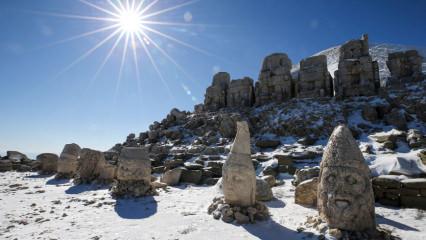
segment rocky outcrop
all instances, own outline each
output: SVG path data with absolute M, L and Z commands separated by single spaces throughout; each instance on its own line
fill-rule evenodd
M 77 172 L 78 162 L 78 158 L 80 154 L 81 148 L 77 144 L 73 143 L 71 144 L 66 144 L 64 147 L 62 152 L 59 157 L 56 178 L 70 178 L 74 177 L 75 173 Z
M 357 96 L 367 96 L 376 95 L 380 86 L 379 69 L 377 61 L 373 61 L 369 53 L 368 35 L 364 34 L 361 40 L 352 40 L 341 46 L 338 70 L 334 73 L 335 77 L 333 81 L 333 86 L 336 98 L 343 98 Z
M 308 98 L 329 97 L 333 96 L 332 75 L 328 72 L 327 63 L 327 58 L 324 54 L 303 59 L 300 63 L 300 67 L 298 80 L 295 83 L 295 96 L 299 98 Z
M 226 102 L 227 100 L 227 93 L 230 81 L 230 76 L 228 73 L 224 72 L 219 72 L 214 75 L 212 84 L 211 86 L 207 88 L 205 95 L 204 106 L 205 109 L 209 110 L 214 111 L 227 106 Z
M 77 184 L 87 183 L 91 183 L 96 180 L 102 183 L 106 182 L 110 182 L 114 179 L 116 167 L 110 164 L 106 161 L 103 153 L 99 151 L 94 150 L 87 148 L 83 148 L 80 153 L 80 156 L 78 160 L 78 165 L 74 182 Z
M 256 105 L 261 105 L 272 102 L 281 102 L 289 99 L 294 96 L 293 92 L 293 86 L 291 72 L 292 65 L 291 61 L 285 53 L 276 53 L 266 57 L 263 62 L 261 71 L 259 75 L 259 78 L 255 86 L 255 93 Z
M 115 181 L 111 190 L 113 195 L 118 197 L 127 195 L 137 197 L 155 194 L 154 190 L 151 185 L 151 160 L 149 159 L 147 150 L 145 148 L 135 147 L 124 147 L 121 152 L 118 163 L 117 180 Z
M 424 74 L 422 73 L 422 69 L 423 57 L 415 50 L 411 50 L 403 52 L 396 52 L 388 54 L 388 61 L 386 62 L 387 66 L 390 70 L 391 76 L 388 81 L 387 84 L 391 86 L 401 86 L 401 84 L 408 82 L 413 82 L 420 81 L 424 79 Z
M 229 85 L 229 88 L 227 94 L 227 107 L 251 107 L 254 103 L 254 94 L 253 81 L 252 79 L 248 77 L 244 77 L 243 79 L 232 80 Z
M 346 126 L 340 125 L 335 128 L 325 149 L 320 166 L 320 171 L 318 189 L 318 208 L 320 217 L 328 224 L 330 228 L 337 228 L 342 230 L 355 231 L 366 231 L 375 229 L 376 225 L 375 219 L 374 200 L 374 196 L 370 179 L 370 171 L 357 144 L 350 131 Z
M 50 153 L 42 153 L 36 157 L 38 161 L 40 161 L 41 166 L 40 173 L 43 174 L 52 174 L 57 172 L 58 162 L 58 157 L 56 154 Z

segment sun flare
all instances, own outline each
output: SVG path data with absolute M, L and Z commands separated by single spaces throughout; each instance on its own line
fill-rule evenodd
M 126 10 L 120 13 L 119 20 L 119 24 L 122 31 L 126 33 L 135 33 L 141 30 L 142 26 L 142 17 L 140 13 L 133 9 L 126 9 Z

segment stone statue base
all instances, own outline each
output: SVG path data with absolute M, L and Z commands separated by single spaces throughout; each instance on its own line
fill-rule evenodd
M 373 229 L 364 231 L 351 231 L 343 230 L 335 228 L 329 228 L 326 222 L 322 220 L 319 216 L 309 216 L 305 223 L 305 227 L 310 228 L 314 228 L 322 234 L 331 236 L 336 239 L 340 240 L 340 239 L 363 240 L 367 239 L 372 240 L 399 240 L 402 238 L 392 235 L 392 231 L 379 226 Z
M 214 219 L 220 219 L 227 223 L 231 223 L 235 221 L 240 224 L 255 223 L 255 221 L 262 221 L 268 219 L 270 215 L 267 206 L 261 202 L 256 201 L 254 205 L 247 207 L 235 206 L 225 203 L 224 197 L 217 197 L 213 199 L 213 203 L 209 206 L 208 210 L 208 214 L 213 216 Z
M 155 189 L 152 185 L 144 180 L 137 180 L 139 181 L 131 180 L 126 180 L 128 181 L 120 180 L 115 180 L 112 185 L 111 192 L 112 196 L 115 197 L 123 197 L 127 196 L 132 197 L 137 197 L 148 196 L 157 195 L 157 193 Z

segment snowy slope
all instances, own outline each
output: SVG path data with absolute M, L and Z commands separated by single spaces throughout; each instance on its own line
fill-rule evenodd
M 426 48 L 394 44 L 381 43 L 379 44 L 370 44 L 370 53 L 373 59 L 379 63 L 380 78 L 383 83 L 386 79 L 390 76 L 389 70 L 386 65 L 387 58 L 389 53 L 414 49 L 418 50 L 422 56 L 426 56 Z M 340 45 L 339 46 L 335 46 L 317 53 L 313 56 L 322 55 L 327 55 L 328 70 L 334 78 L 334 73 L 338 68 L 339 53 Z M 293 76 L 297 76 L 299 69 L 299 63 L 293 66 L 292 72 Z M 425 57 L 422 71 L 426 73 L 426 59 Z

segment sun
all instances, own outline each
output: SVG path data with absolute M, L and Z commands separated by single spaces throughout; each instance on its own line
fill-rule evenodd
M 127 9 L 121 12 L 120 12 L 118 20 L 119 24 L 121 30 L 126 33 L 133 34 L 141 30 L 142 28 L 142 21 L 143 17 L 141 13 L 134 9 Z

